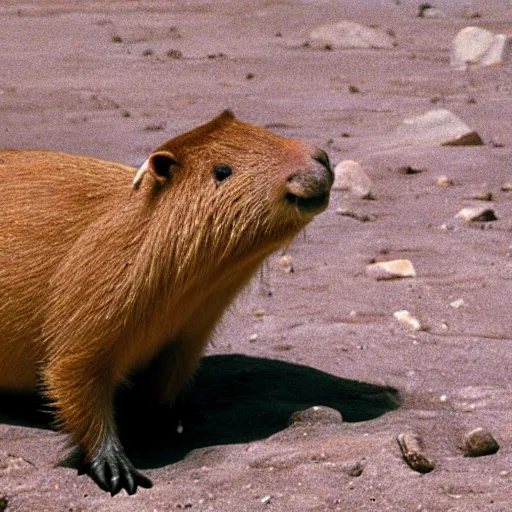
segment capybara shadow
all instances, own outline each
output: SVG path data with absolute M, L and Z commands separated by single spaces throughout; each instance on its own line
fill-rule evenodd
M 7 424 L 33 428 L 50 429 L 54 430 L 54 418 L 48 405 L 40 395 L 35 392 L 20 392 L 0 391 L 0 424 Z
M 238 355 L 218 355 L 204 358 L 189 387 L 173 409 L 167 413 L 134 400 L 138 386 L 145 377 L 143 371 L 133 377 L 131 386 L 120 391 L 117 401 L 118 424 L 121 436 L 128 453 L 138 467 L 145 469 L 159 467 L 181 460 L 194 449 L 224 444 L 242 443 L 265 438 L 286 428 L 291 413 L 317 405 L 327 406 L 339 411 L 346 422 L 370 421 L 400 406 L 400 396 L 396 389 L 341 378 L 309 367 L 276 360 Z M 1 403 L 0 420 L 5 423 L 46 428 L 51 428 L 52 417 L 44 412 L 44 403 L 35 395 L 4 394 L 0 397 Z M 182 422 L 183 433 L 177 434 L 178 422 Z
M 276 360 L 238 355 L 219 355 L 204 358 L 190 386 L 177 406 L 174 417 L 170 417 L 167 426 L 158 415 L 152 418 L 133 418 L 133 411 L 124 411 L 127 404 L 121 405 L 123 416 L 120 420 L 120 425 L 130 418 L 131 427 L 122 429 L 127 449 L 140 467 L 147 468 L 164 465 L 181 459 L 192 450 L 202 447 L 224 444 L 241 443 L 266 438 L 286 428 L 290 417 L 293 412 L 317 405 L 322 405 L 338 410 L 346 422 L 368 421 L 400 406 L 400 398 L 397 389 L 344 379 L 309 367 Z M 180 435 L 175 432 L 178 420 L 182 421 L 183 431 Z

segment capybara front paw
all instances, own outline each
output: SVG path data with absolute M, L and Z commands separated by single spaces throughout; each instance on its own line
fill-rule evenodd
M 125 489 L 129 495 L 134 494 L 139 486 L 145 488 L 151 488 L 152 484 L 151 480 L 138 471 L 133 465 L 123 451 L 113 451 L 109 453 L 103 453 L 96 456 L 88 463 L 85 464 L 81 472 L 89 474 L 99 487 L 113 496 Z

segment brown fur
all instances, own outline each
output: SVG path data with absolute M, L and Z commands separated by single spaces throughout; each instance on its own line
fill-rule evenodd
M 0 197 L 3 225 L 0 236 L 0 388 L 23 390 L 36 388 L 39 378 L 54 404 L 62 427 L 83 450 L 88 463 L 109 443 L 122 450 L 116 436 L 112 407 L 113 390 L 134 368 L 148 363 L 162 352 L 159 401 L 171 403 L 194 370 L 220 316 L 259 267 L 264 258 L 295 236 L 320 209 L 306 212 L 283 199 L 288 190 L 299 196 L 328 195 L 333 174 L 312 160 L 317 148 L 302 142 L 281 138 L 267 131 L 236 120 L 228 112 L 211 122 L 164 144 L 157 150 L 175 159 L 168 175 L 143 176 L 140 190 L 132 187 L 134 168 L 86 157 L 38 151 L 0 151 Z M 225 181 L 216 184 L 212 172 L 216 165 L 229 164 L 234 174 Z

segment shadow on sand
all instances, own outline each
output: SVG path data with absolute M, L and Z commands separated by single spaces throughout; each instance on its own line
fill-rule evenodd
M 236 355 L 219 355 L 204 358 L 183 401 L 169 413 L 133 402 L 127 390 L 120 393 L 117 407 L 119 428 L 127 453 L 139 468 L 144 469 L 160 467 L 181 460 L 192 450 L 203 447 L 225 444 L 242 443 L 265 438 L 286 428 L 291 414 L 296 411 L 319 405 L 330 407 L 339 411 L 346 422 L 368 421 L 400 406 L 399 392 L 392 388 L 343 379 L 308 367 L 275 360 Z M 0 397 L 0 422 L 30 427 L 51 428 L 52 420 L 50 414 L 42 412 L 44 405 L 37 396 L 2 393 Z M 182 435 L 176 432 L 177 420 L 182 420 L 184 427 Z

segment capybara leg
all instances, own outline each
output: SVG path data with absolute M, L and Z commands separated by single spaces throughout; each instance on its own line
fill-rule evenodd
M 73 364 L 73 356 L 61 356 L 48 365 L 45 375 L 47 391 L 54 404 L 57 416 L 65 430 L 71 434 L 73 441 L 83 449 L 83 461 L 80 473 L 88 473 L 100 488 L 114 495 L 124 488 L 130 494 L 134 494 L 138 486 L 148 488 L 153 485 L 149 479 L 137 471 L 126 455 L 117 435 L 113 417 L 112 402 L 115 385 L 112 381 L 111 372 L 90 364 L 86 364 L 78 359 L 77 364 Z
M 192 375 L 197 367 L 207 345 L 214 327 L 221 316 L 226 306 L 236 294 L 238 287 L 228 286 L 224 290 L 200 306 L 190 322 L 184 326 L 178 337 L 170 342 L 153 361 L 150 369 L 156 385 L 156 398 L 160 403 L 172 405 L 180 392 Z M 249 271 L 249 276 L 253 273 Z
M 152 363 L 146 374 L 153 381 L 150 383 L 157 404 L 171 407 L 175 402 L 177 397 L 189 380 L 197 366 L 202 354 L 202 350 L 194 349 L 183 340 L 173 342 L 162 350 Z

